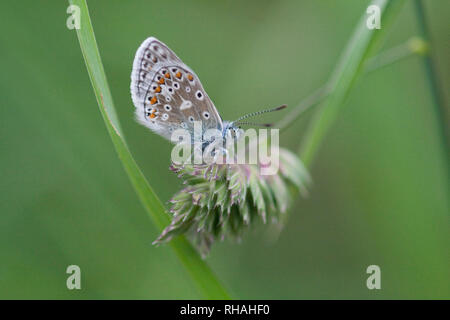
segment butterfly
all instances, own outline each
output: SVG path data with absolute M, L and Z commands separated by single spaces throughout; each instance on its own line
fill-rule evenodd
M 286 105 L 271 109 L 251 113 L 243 116 L 233 121 L 223 121 L 214 104 L 204 89 L 197 75 L 166 45 L 154 37 L 148 37 L 140 46 L 136 53 L 133 64 L 130 89 L 133 102 L 136 108 L 136 117 L 139 122 L 164 138 L 171 140 L 172 133 L 178 129 L 184 129 L 194 133 L 194 123 L 201 120 L 203 133 L 210 129 L 218 129 L 224 138 L 230 137 L 237 138 L 240 125 L 254 125 L 271 126 L 267 124 L 258 124 L 241 121 L 263 113 L 284 109 Z

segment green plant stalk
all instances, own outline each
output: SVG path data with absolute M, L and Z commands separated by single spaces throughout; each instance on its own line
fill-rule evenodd
M 324 106 L 318 110 L 309 126 L 300 150 L 300 156 L 307 167 L 311 166 L 314 157 L 325 135 L 335 120 L 349 93 L 354 85 L 356 80 L 364 69 L 364 64 L 367 58 L 372 52 L 380 37 L 389 26 L 395 15 L 399 10 L 403 4 L 405 0 L 397 0 L 393 1 L 383 0 L 375 0 L 371 4 L 379 6 L 382 19 L 381 29 L 370 30 L 366 26 L 367 15 L 364 14 L 357 26 L 327 85 L 330 90 L 330 94 L 326 99 Z
M 305 98 L 284 117 L 274 125 L 275 128 L 279 128 L 280 132 L 284 131 L 289 127 L 299 118 L 306 112 L 316 105 L 323 101 L 327 97 L 329 93 L 326 86 L 322 86 Z
M 81 28 L 77 30 L 77 35 L 89 75 L 100 110 L 107 128 L 119 157 L 132 184 L 138 196 L 151 219 L 155 224 L 160 232 L 169 224 L 170 220 L 162 203 L 156 195 L 133 158 L 128 148 L 117 117 L 114 106 L 113 101 L 99 53 L 86 2 L 85 0 L 69 0 L 70 4 L 77 5 L 80 9 L 80 14 Z M 170 242 L 171 248 L 175 251 L 176 255 L 183 265 L 204 297 L 210 299 L 230 299 L 229 295 L 210 268 L 186 239 L 185 237 L 181 236 Z
M 413 37 L 406 42 L 382 52 L 379 54 L 367 60 L 367 62 L 364 68 L 364 74 L 373 72 L 414 55 L 423 55 L 427 53 L 426 51 L 427 43 L 422 40 L 421 38 Z M 329 88 L 325 85 L 316 90 L 305 98 L 284 117 L 273 126 L 283 131 L 289 127 L 306 112 L 323 101 L 329 96 L 330 92 Z
M 365 74 L 373 71 L 378 70 L 411 56 L 414 54 L 419 54 L 414 47 L 412 43 L 420 43 L 423 47 L 427 47 L 426 46 L 425 42 L 419 38 L 414 37 L 403 43 L 392 48 L 390 48 L 380 53 L 373 57 L 366 60 Z
M 447 174 L 450 174 L 449 163 L 450 165 L 450 158 L 448 146 L 449 146 L 448 135 L 446 121 L 446 113 L 444 108 L 444 102 L 440 85 L 432 55 L 433 54 L 429 53 L 423 57 L 424 66 L 433 103 L 436 122 L 439 128 L 439 132 L 442 148 L 447 166 Z M 421 0 L 415 0 L 414 2 L 420 36 L 429 44 L 429 48 L 432 45 L 426 21 L 424 6 Z

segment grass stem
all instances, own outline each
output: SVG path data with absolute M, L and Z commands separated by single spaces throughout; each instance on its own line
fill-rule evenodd
M 439 128 L 439 132 L 442 148 L 447 166 L 447 174 L 450 174 L 450 170 L 448 167 L 450 164 L 449 145 L 450 146 L 446 119 L 448 119 L 445 110 L 444 101 L 434 61 L 431 49 L 429 54 L 423 56 L 423 61 L 428 84 L 431 94 L 434 110 L 435 120 Z M 432 47 L 432 43 L 426 20 L 425 9 L 422 0 L 415 0 L 414 2 L 420 36 Z
M 138 196 L 151 219 L 160 232 L 169 224 L 170 220 L 162 203 L 155 193 L 132 156 L 126 142 L 118 120 L 110 90 L 107 81 L 91 22 L 87 5 L 85 0 L 69 0 L 70 4 L 78 6 L 80 10 L 81 27 L 77 30 L 77 34 L 83 56 L 99 108 L 115 148 L 127 174 Z M 203 296 L 208 299 L 229 299 L 230 297 L 218 279 L 207 264 L 184 236 L 180 236 L 169 243 L 169 244 Z
M 368 59 L 364 69 L 364 73 L 368 73 L 376 71 L 395 63 L 418 54 L 421 55 L 426 54 L 427 49 L 427 45 L 421 38 L 413 37 L 406 42 L 382 52 L 372 58 Z M 281 132 L 287 129 L 298 119 L 315 106 L 322 102 L 329 95 L 331 90 L 325 85 L 316 90 L 305 98 L 284 117 L 273 126 L 279 128 Z
M 362 73 L 367 58 L 372 52 L 382 34 L 387 30 L 395 15 L 399 10 L 404 2 L 403 0 L 390 1 L 384 0 L 378 0 L 371 3 L 379 8 L 382 19 L 382 24 L 381 29 L 369 29 L 366 24 L 367 17 L 366 13 L 362 16 L 336 67 L 329 80 L 327 86 L 330 90 L 330 94 L 326 97 L 325 105 L 317 110 L 308 128 L 300 150 L 301 157 L 307 167 L 311 166 L 313 159 L 317 152 L 327 132 L 336 119 L 340 110 L 354 85 L 357 79 Z

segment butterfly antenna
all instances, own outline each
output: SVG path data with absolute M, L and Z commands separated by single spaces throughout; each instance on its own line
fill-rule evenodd
M 246 122 L 234 122 L 235 125 L 245 125 L 258 126 L 267 127 L 271 127 L 274 125 L 271 123 L 262 123 Z
M 278 111 L 283 109 L 287 107 L 287 105 L 282 105 L 275 108 L 264 110 L 253 112 L 240 117 L 232 123 L 236 123 L 242 120 L 259 115 L 270 112 Z

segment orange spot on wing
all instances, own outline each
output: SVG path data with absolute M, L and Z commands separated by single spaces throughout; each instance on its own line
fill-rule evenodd
M 180 74 L 182 73 L 178 71 L 175 76 L 179 79 L 181 79 L 182 74 Z
M 151 117 L 152 119 L 156 117 L 157 116 L 153 113 L 151 113 L 150 115 L 150 119 Z
M 157 99 L 155 95 L 150 101 L 150 102 L 152 105 L 156 103 L 157 101 Z
M 190 74 L 188 74 L 187 77 L 191 82 L 193 80 L 193 76 Z
M 170 79 L 170 74 L 168 72 L 165 74 L 165 78 Z
M 160 93 L 161 92 L 161 88 L 159 85 L 155 90 L 156 93 Z
M 159 80 L 159 84 L 164 84 L 165 82 L 164 78 L 162 78 Z

